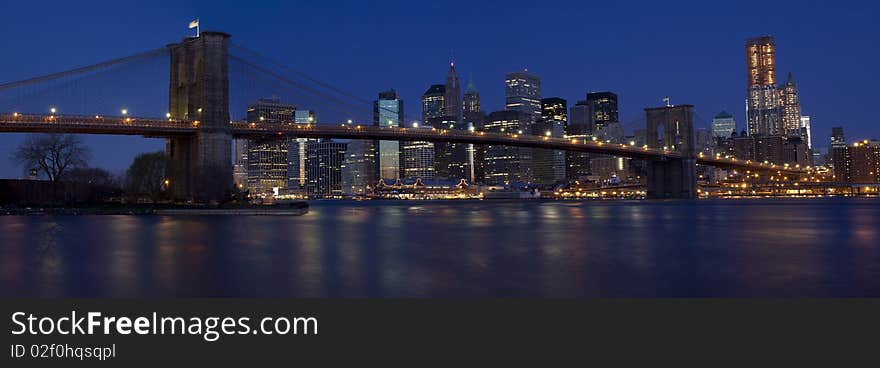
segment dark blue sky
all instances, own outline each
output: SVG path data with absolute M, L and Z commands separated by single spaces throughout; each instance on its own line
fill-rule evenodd
M 312 1 L 120 1 L 58 2 L 24 1 L 4 3 L 0 25 L 0 81 L 11 81 L 97 62 L 176 42 L 189 33 L 186 22 L 199 16 L 203 30 L 221 30 L 232 34 L 234 41 L 371 101 L 378 91 L 393 87 L 404 96 L 408 116 L 420 115 L 418 98 L 430 84 L 443 82 L 452 49 L 463 81 L 472 74 L 487 111 L 503 108 L 503 74 L 525 68 L 541 77 L 544 97 L 559 96 L 573 103 L 588 91 L 611 90 L 620 94 L 621 119 L 629 130 L 643 119 L 643 107 L 661 105 L 661 97 L 669 95 L 674 103 L 693 103 L 703 124 L 723 108 L 734 114 L 741 130 L 744 120 L 745 74 L 743 42 L 752 35 L 771 34 L 776 37 L 779 80 L 791 71 L 799 84 L 803 114 L 812 116 L 815 146 L 826 147 L 831 125 L 844 125 L 848 140 L 880 137 L 875 109 L 880 82 L 878 36 L 878 6 L 875 2 L 819 1 L 728 1 L 723 3 L 666 1 L 593 2 L 589 1 Z M 121 172 L 137 153 L 162 149 L 164 142 L 136 137 L 90 136 L 85 138 L 93 149 L 93 165 Z M 7 159 L 22 135 L 0 135 L 0 177 L 19 177 L 22 171 Z M 318 109 L 319 118 L 338 118 L 335 113 Z

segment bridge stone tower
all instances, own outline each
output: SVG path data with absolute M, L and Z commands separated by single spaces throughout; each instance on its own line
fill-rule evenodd
M 231 152 L 231 134 L 229 109 L 228 56 L 228 42 L 230 35 L 219 32 L 201 32 L 199 36 L 187 38 L 180 43 L 168 45 L 170 57 L 169 112 L 171 119 L 191 121 L 199 128 L 194 136 L 169 138 L 165 148 L 170 161 L 168 166 L 169 188 L 174 199 L 193 199 L 197 201 L 209 201 L 222 200 L 231 189 L 232 181 Z
M 646 137 L 647 145 L 652 148 L 667 148 L 681 153 L 683 158 L 655 158 L 647 160 L 647 198 L 652 199 L 691 199 L 696 198 L 696 159 L 693 126 L 693 105 L 678 105 L 653 108 L 646 108 L 647 133 Z

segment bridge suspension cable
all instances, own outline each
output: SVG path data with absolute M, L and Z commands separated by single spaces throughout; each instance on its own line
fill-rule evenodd
M 162 54 L 167 52 L 167 48 L 163 47 L 123 57 L 95 64 L 55 73 L 34 77 L 18 81 L 9 82 L 0 84 L 0 91 L 31 85 L 38 83 L 55 80 L 71 76 L 94 71 L 114 66 L 121 64 L 146 58 Z

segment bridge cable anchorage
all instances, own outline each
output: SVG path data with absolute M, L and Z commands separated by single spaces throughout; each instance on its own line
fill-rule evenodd
M 70 76 L 89 72 L 137 60 L 162 54 L 167 52 L 167 48 L 163 47 L 107 61 L 87 66 L 77 68 L 61 72 L 34 77 L 23 80 L 4 83 L 0 85 L 0 91 L 11 89 L 34 84 L 42 82 L 54 80 Z

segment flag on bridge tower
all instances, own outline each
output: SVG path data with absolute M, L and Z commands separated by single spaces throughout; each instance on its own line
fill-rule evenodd
M 197 38 L 199 35 L 199 19 L 197 18 L 189 23 L 188 29 L 193 29 L 194 27 L 197 31 L 196 36 Z
M 669 97 L 665 97 L 661 100 L 666 103 L 666 107 L 670 107 L 671 106 L 670 102 L 670 98 Z

